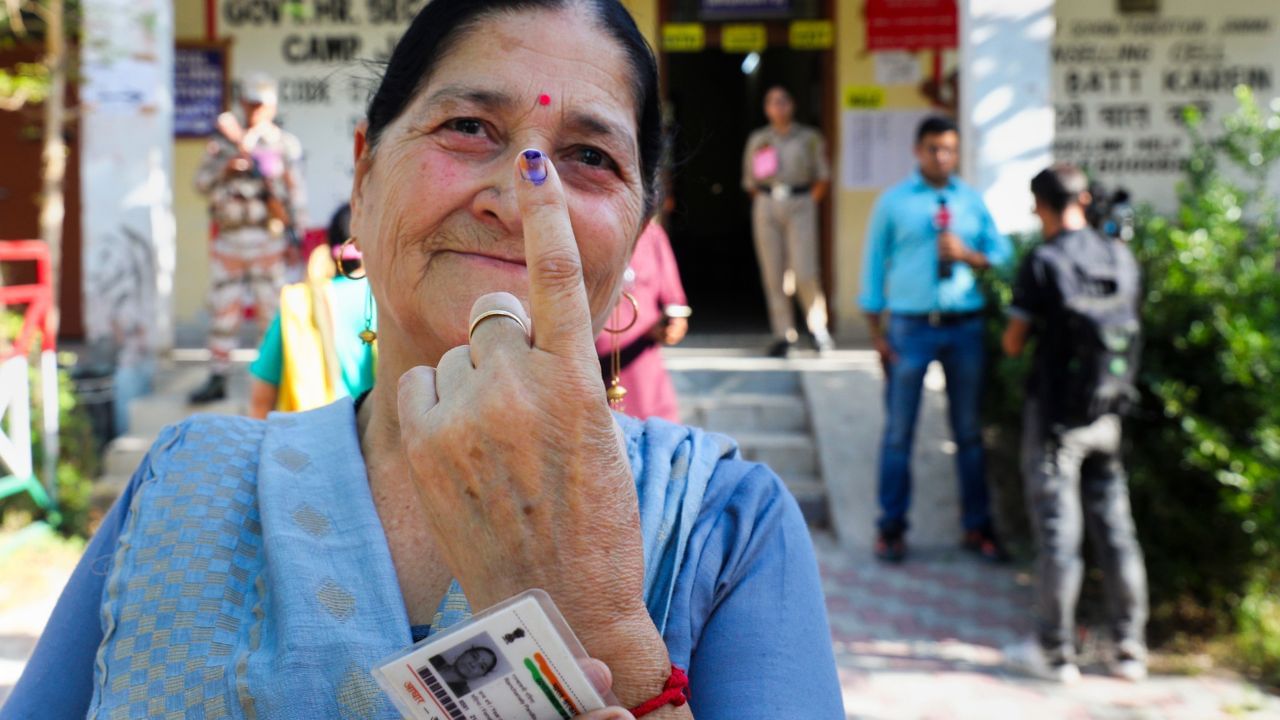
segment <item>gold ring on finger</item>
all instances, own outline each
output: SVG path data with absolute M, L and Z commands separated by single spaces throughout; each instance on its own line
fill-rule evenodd
M 487 319 L 494 317 L 506 317 L 516 322 L 527 338 L 529 334 L 528 329 L 523 319 L 513 312 L 503 309 L 492 309 L 479 314 L 471 323 L 469 328 L 468 341 L 470 341 L 479 325 Z

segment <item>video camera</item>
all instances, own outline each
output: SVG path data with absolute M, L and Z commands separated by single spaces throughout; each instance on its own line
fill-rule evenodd
M 1085 211 L 1088 224 L 1097 231 L 1105 236 L 1128 242 L 1133 238 L 1135 212 L 1130 200 L 1130 193 L 1123 188 L 1116 188 L 1114 192 L 1110 191 L 1101 183 L 1095 182 L 1090 184 L 1089 191 L 1092 201 Z

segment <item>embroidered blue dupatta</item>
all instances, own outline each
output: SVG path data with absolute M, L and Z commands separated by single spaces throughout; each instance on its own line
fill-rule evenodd
M 104 591 L 102 613 L 104 640 L 98 652 L 89 718 L 230 717 L 311 720 L 315 718 L 398 718 L 368 672 L 379 659 L 411 644 L 410 628 L 385 536 L 370 493 L 349 397 L 311 412 L 273 416 L 265 423 L 238 418 L 198 416 L 165 433 L 138 472 L 136 491 Z M 660 633 L 667 627 L 674 584 L 711 475 L 720 460 L 738 457 L 730 439 L 653 419 L 644 424 L 619 415 L 638 494 L 644 551 L 646 605 Z M 438 631 L 469 617 L 470 609 L 456 581 L 439 609 L 431 630 Z

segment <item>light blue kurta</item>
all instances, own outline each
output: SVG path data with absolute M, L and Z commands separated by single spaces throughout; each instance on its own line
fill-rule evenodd
M 350 399 L 317 410 L 260 422 L 236 418 L 198 417 L 165 431 L 85 555 L 23 677 L 0 718 L 21 717 L 32 708 L 68 708 L 39 715 L 48 718 L 89 716 L 107 718 L 396 718 L 368 671 L 378 660 L 410 644 L 410 629 L 387 544 L 370 495 Z M 646 565 L 646 603 L 675 663 L 690 669 L 698 718 L 843 717 L 812 550 L 794 502 L 766 468 L 737 460 L 735 446 L 725 438 L 658 421 L 643 424 L 620 417 L 637 486 Z M 91 606 L 96 590 L 102 634 L 87 633 L 77 609 Z M 93 678 L 82 690 L 76 668 L 92 656 Z M 465 604 L 440 617 L 440 628 L 466 615 Z M 62 680 L 56 695 L 43 683 L 53 676 Z M 787 698 L 805 697 L 803 713 Z

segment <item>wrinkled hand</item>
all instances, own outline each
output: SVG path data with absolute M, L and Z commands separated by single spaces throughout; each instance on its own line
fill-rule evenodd
M 588 679 L 601 696 L 608 697 L 612 684 L 612 674 L 606 664 L 593 658 L 583 658 L 578 661 Z M 634 716 L 626 709 L 614 706 L 601 709 L 578 715 L 575 720 L 634 720 Z
M 613 663 L 614 658 L 595 652 L 593 641 L 610 648 L 622 628 L 633 629 L 641 618 L 655 634 L 643 603 L 643 556 L 634 483 L 601 383 L 581 262 L 558 174 L 547 158 L 548 179 L 538 187 L 516 176 L 516 193 L 522 221 L 530 286 L 530 319 L 515 296 L 498 292 L 477 299 L 471 318 L 496 308 L 513 313 L 534 331 L 531 339 L 512 318 L 489 317 L 476 326 L 470 345 L 453 348 L 441 358 L 437 368 L 416 367 L 401 376 L 398 395 L 401 438 L 438 549 L 475 608 L 484 608 L 534 586 L 546 589 L 589 651 Z
M 971 250 L 954 233 L 944 232 L 939 235 L 938 242 L 938 250 L 939 256 L 942 260 L 957 261 L 963 262 Z

